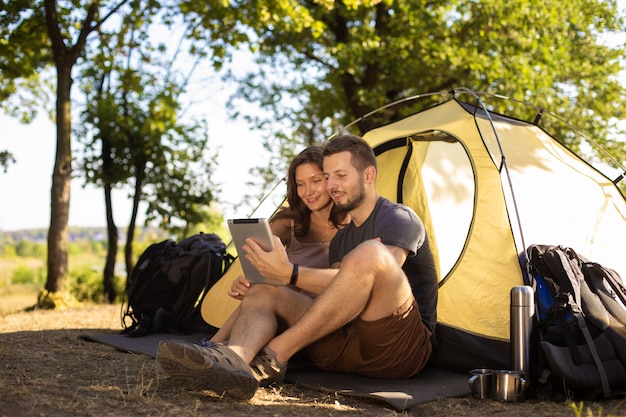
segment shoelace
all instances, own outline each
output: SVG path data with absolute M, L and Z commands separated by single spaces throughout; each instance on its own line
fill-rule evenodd
M 200 342 L 198 343 L 194 342 L 194 344 L 207 348 L 213 346 L 215 343 L 212 341 L 205 338 L 202 338 Z

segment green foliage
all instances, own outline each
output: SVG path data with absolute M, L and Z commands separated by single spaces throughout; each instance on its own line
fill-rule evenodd
M 91 254 L 99 256 L 104 256 L 106 252 L 106 241 L 102 240 L 95 240 L 92 238 L 83 237 L 79 239 L 75 239 L 68 244 L 68 253 L 72 255 Z
M 64 291 L 69 293 L 75 298 L 81 301 L 105 302 L 103 292 L 103 262 L 106 255 L 106 242 L 103 238 L 104 229 L 100 228 L 82 228 L 74 227 L 69 231 L 72 243 L 69 250 L 71 254 L 69 262 L 70 269 L 65 283 L 66 287 Z M 10 285 L 20 285 L 42 287 L 47 277 L 45 254 L 38 251 L 45 248 L 45 230 L 34 230 L 3 232 L 0 238 L 0 288 Z M 134 244 L 134 253 L 141 253 L 149 244 L 163 240 L 168 237 L 179 238 L 170 235 L 158 229 L 148 228 L 141 228 Z M 119 269 L 122 265 L 118 263 L 113 282 L 118 296 L 117 301 L 123 297 L 126 281 L 124 271 Z M 20 248 L 21 256 L 16 255 L 16 247 Z M 213 226 L 209 225 L 206 230 L 213 232 Z
M 602 406 L 598 408 L 594 411 L 592 408 L 588 407 L 585 408 L 583 401 L 577 403 L 575 402 L 570 402 L 568 405 L 570 409 L 574 412 L 574 417 L 603 417 L 604 415 Z M 609 413 L 605 417 L 610 417 L 613 415 Z
M 620 161 L 626 160 L 626 146 L 614 140 L 622 131 L 616 123 L 626 117 L 626 89 L 618 80 L 625 45 L 606 45 L 604 36 L 622 32 L 624 21 L 614 1 L 584 0 L 439 1 L 410 0 L 380 1 L 286 1 L 244 0 L 225 2 L 206 0 L 184 2 L 181 11 L 201 17 L 203 26 L 207 31 L 219 31 L 219 20 L 236 21 L 233 27 L 256 55 L 257 63 L 241 76 L 241 71 L 232 73 L 240 83 L 240 89 L 232 104 L 236 109 L 238 100 L 259 103 L 268 113 L 250 117 L 259 128 L 268 130 L 266 145 L 277 152 L 293 146 L 321 142 L 342 126 L 389 103 L 419 94 L 451 91 L 462 87 L 493 95 L 502 95 L 546 109 L 583 131 L 591 134 L 598 143 L 611 150 Z M 359 124 L 360 133 L 416 111 L 408 102 L 373 114 L 365 124 Z M 546 128 L 573 150 L 578 150 L 581 138 L 565 126 L 544 121 Z M 263 173 L 268 178 L 282 173 L 284 168 L 271 160 Z M 509 114 L 510 103 L 502 101 L 493 104 L 492 110 Z M 527 109 L 514 117 L 532 121 L 536 111 Z M 200 9 L 207 7 L 213 12 L 200 15 Z
M 34 2 L 23 0 L 1 0 L 0 17 L 0 107 L 24 121 L 30 121 L 33 117 L 36 110 L 48 96 L 46 90 L 42 89 L 40 75 L 43 69 L 53 64 L 51 51 L 49 47 L 48 35 L 44 20 L 44 11 L 41 1 Z
M 96 268 L 86 266 L 70 269 L 66 283 L 66 290 L 79 301 L 85 301 L 104 302 L 104 294 L 102 282 L 102 271 Z M 124 290 L 124 280 L 116 276 L 115 279 L 115 285 L 117 290 L 117 294 L 123 294 Z
M 14 245 L 4 244 L 0 246 L 0 255 L 1 255 L 8 258 L 13 258 L 17 256 L 16 250 Z
M 107 247 L 107 242 L 103 240 L 96 241 L 94 240 L 90 240 L 89 243 L 90 248 L 90 252 L 93 253 L 100 255 L 104 255 L 106 253 Z
M 14 270 L 11 279 L 11 284 L 32 284 L 43 285 L 45 282 L 45 270 L 42 268 L 30 268 L 24 265 L 18 265 Z
M 220 218 L 211 217 L 210 204 L 218 193 L 211 181 L 216 155 L 208 153 L 207 120 L 184 121 L 181 100 L 198 61 L 191 59 L 186 74 L 175 70 L 174 60 L 182 57 L 181 49 L 169 50 L 171 44 L 184 45 L 198 59 L 208 57 L 216 70 L 227 66 L 236 50 L 247 48 L 257 65 L 235 61 L 226 75 L 239 82 L 239 90 L 229 105 L 236 115 L 238 100 L 259 104 L 265 111 L 244 116 L 265 133 L 265 147 L 274 153 L 265 166 L 258 168 L 252 180 L 265 186 L 284 174 L 287 162 L 304 145 L 320 143 L 343 126 L 383 105 L 420 93 L 457 91 L 460 87 L 534 103 L 535 108 L 516 108 L 508 101 L 490 102 L 491 109 L 530 121 L 542 107 L 585 132 L 623 163 L 626 152 L 618 122 L 626 118 L 626 91 L 618 80 L 625 45 L 606 45 L 602 40 L 609 34 L 622 33 L 624 22 L 614 0 L 514 0 L 508 1 L 332 0 L 213 0 L 89 2 L 81 1 L 50 2 L 18 0 L 0 0 L 0 107 L 27 122 L 37 108 L 55 103 L 50 94 L 61 93 L 59 109 L 70 109 L 70 93 L 51 86 L 54 68 L 70 68 L 85 97 L 81 125 L 73 130 L 83 140 L 77 165 L 86 182 L 102 185 L 107 190 L 132 182 L 135 186 L 135 214 L 140 202 L 148 202 L 148 219 L 181 236 Z M 417 107 L 404 104 L 382 110 L 358 126 L 360 133 L 415 111 Z M 581 138 L 565 125 L 543 118 L 540 124 L 574 151 L 581 150 Z M 63 136 L 58 138 L 59 160 L 70 166 L 69 116 L 56 114 Z M 59 248 L 67 225 L 56 224 L 64 219 L 53 215 L 51 254 L 56 260 L 66 258 Z M 169 26 L 183 21 L 187 28 L 180 42 L 173 42 Z M 0 166 L 6 168 L 12 157 L 0 150 Z M 17 248 L 3 244 L 4 255 L 18 254 Z M 68 202 L 52 199 L 59 214 Z M 155 37 L 154 25 L 160 17 L 164 26 Z M 69 184 L 69 176 L 55 178 L 54 184 Z M 70 250 L 75 254 L 83 250 L 72 242 Z M 606 162 L 604 155 L 593 153 L 594 158 Z M 430 105 L 435 100 L 426 100 L 418 106 Z M 63 268 L 50 274 L 55 280 Z
M 11 233 L 12 232 L 5 232 L 6 236 L 0 239 L 0 255 L 7 258 L 14 257 L 44 259 L 47 255 L 47 249 L 45 237 L 46 230 L 33 229 Z M 103 238 L 103 233 L 102 229 L 80 228 L 71 228 L 70 233 L 72 240 L 68 249 L 71 254 L 75 255 L 90 254 L 100 256 L 105 256 L 107 243 Z
M 174 237 L 178 241 L 190 236 L 201 232 L 208 233 L 214 233 L 220 236 L 227 244 L 230 239 L 230 233 L 228 229 L 225 225 L 225 222 L 223 217 L 215 207 L 210 207 L 206 209 L 205 216 L 206 220 L 183 229 L 179 229 Z
M 7 151 L 0 151 L 0 166 L 4 171 L 6 173 L 11 163 L 16 163 L 15 159 L 11 153 Z
M 90 104 L 82 113 L 83 123 L 75 129 L 85 146 L 78 165 L 88 181 L 106 187 L 117 187 L 131 182 L 135 184 L 133 223 L 139 202 L 147 202 L 146 218 L 148 223 L 176 232 L 207 220 L 207 209 L 214 197 L 214 187 L 211 182 L 214 156 L 207 152 L 207 123 L 204 119 L 183 121 L 180 97 L 184 94 L 195 65 L 190 65 L 188 75 L 174 70 L 173 57 L 179 56 L 180 50 L 170 51 L 171 43 L 161 44 L 149 32 L 156 17 L 141 9 L 134 9 L 123 15 L 118 30 L 102 34 L 98 39 L 98 45 L 89 55 L 89 64 L 83 68 L 81 84 Z M 167 19 L 175 20 L 174 16 L 164 13 Z
M 65 287 L 65 291 L 78 301 L 88 302 L 96 302 L 101 303 L 105 302 L 102 281 L 102 271 L 98 268 L 86 265 L 79 265 L 79 266 L 71 268 L 66 279 Z M 25 265 L 17 265 L 13 271 L 10 281 L 10 285 L 24 285 L 41 287 L 45 284 L 46 278 L 45 268 L 32 268 Z M 118 297 L 117 302 L 121 302 L 125 289 L 125 279 L 115 275 L 114 283 Z
M 46 256 L 46 247 L 44 243 L 31 241 L 27 240 L 21 240 L 16 243 L 15 248 L 15 252 L 17 256 L 22 257 L 27 257 L 42 258 Z
M 68 245 L 68 250 L 67 248 L 68 255 L 76 255 L 80 254 L 82 249 L 80 244 L 75 242 L 70 242 Z
M 104 1 L 49 1 L 1 0 L 0 25 L 0 106 L 14 114 L 8 100 L 16 97 L 23 110 L 22 120 L 28 121 L 33 115 L 27 113 L 37 108 L 36 104 L 47 103 L 56 103 L 54 118 L 57 124 L 57 136 L 56 158 L 52 189 L 51 222 L 48 235 L 49 266 L 47 288 L 52 292 L 60 292 L 67 268 L 67 218 L 64 214 L 69 210 L 69 195 L 65 190 L 69 189 L 72 173 L 71 117 L 72 113 L 72 72 L 76 73 L 85 60 L 89 61 L 89 51 L 99 46 L 94 41 L 96 34 L 100 36 L 115 36 L 117 28 L 108 33 L 107 22 L 124 20 L 127 15 L 137 16 L 137 27 L 150 23 L 150 19 L 161 7 L 161 2 L 152 0 L 140 0 L 112 2 Z M 55 100 L 39 98 L 51 90 L 40 87 L 45 84 L 38 76 L 46 73 L 46 69 L 54 70 L 56 77 Z M 40 99 L 29 102 L 23 100 L 24 97 Z M 114 51 L 114 56 L 126 52 Z M 144 31 L 137 39 L 146 35 Z

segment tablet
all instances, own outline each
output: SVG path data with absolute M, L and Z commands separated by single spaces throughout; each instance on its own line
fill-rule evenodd
M 273 240 L 273 234 L 266 218 L 245 218 L 243 219 L 228 219 L 228 225 L 235 244 L 238 255 L 245 277 L 252 283 L 260 283 L 276 285 L 285 285 L 284 283 L 263 277 L 258 271 L 248 260 L 245 256 L 246 252 L 242 249 L 247 238 L 252 238 L 264 251 L 270 251 L 274 249 Z

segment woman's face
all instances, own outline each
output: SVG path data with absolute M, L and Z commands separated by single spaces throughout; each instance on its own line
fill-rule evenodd
M 320 169 L 313 163 L 306 163 L 296 167 L 295 174 L 295 181 L 297 194 L 307 207 L 312 211 L 320 210 L 328 206 L 332 201 L 326 187 L 326 180 L 321 169 Z

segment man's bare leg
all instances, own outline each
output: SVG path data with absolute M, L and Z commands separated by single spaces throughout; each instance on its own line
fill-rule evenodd
M 308 296 L 287 287 L 264 285 L 258 285 L 251 288 L 239 307 L 239 314 L 233 326 L 228 344 L 229 348 L 239 355 L 245 362 L 250 363 L 257 353 L 271 340 L 276 336 L 281 322 L 288 326 L 293 325 L 311 305 L 312 299 Z
M 268 345 L 276 354 L 276 359 L 283 364 L 301 349 L 359 316 L 364 320 L 370 321 L 389 316 L 408 300 L 412 293 L 408 280 L 389 250 L 381 243 L 374 239 L 361 244 L 345 257 L 337 275 L 322 294 L 318 296 L 305 313 L 288 330 L 272 339 Z
M 192 389 L 209 389 L 238 400 L 247 400 L 253 396 L 259 385 L 269 384 L 273 381 L 282 381 L 287 366 L 276 361 L 273 352 L 268 352 L 266 345 L 276 334 L 282 321 L 288 325 L 301 316 L 302 312 L 312 303 L 311 298 L 287 287 L 277 287 L 265 285 L 259 285 L 251 288 L 242 302 L 234 324 L 228 346 L 218 344 L 211 347 L 203 347 L 196 344 L 174 340 L 165 340 L 159 344 L 157 358 L 161 366 L 175 384 Z M 251 362 L 263 347 L 263 352 L 252 366 Z
M 164 341 L 159 345 L 158 359 L 167 374 L 194 388 L 211 389 L 237 399 L 245 400 L 253 396 L 260 383 L 249 365 L 262 348 L 269 349 L 272 357 L 267 364 L 278 381 L 284 374 L 287 361 L 299 350 L 359 316 L 368 321 L 389 316 L 411 296 L 411 289 L 405 276 L 391 252 L 379 242 L 372 240 L 363 243 L 345 257 L 339 272 L 323 293 L 316 298 L 315 302 L 310 298 L 287 287 L 272 287 L 260 285 L 250 291 L 242 302 L 239 315 L 234 325 L 228 347 L 219 345 L 213 348 L 205 348 L 192 344 L 173 341 Z M 288 329 L 274 338 L 283 319 Z
M 228 318 L 213 336 L 210 341 L 214 343 L 221 343 L 225 342 L 229 339 L 231 330 L 234 323 L 238 316 L 240 307 L 238 306 L 231 314 Z

